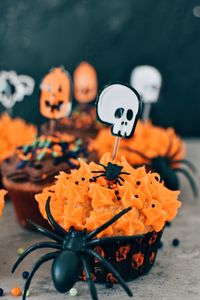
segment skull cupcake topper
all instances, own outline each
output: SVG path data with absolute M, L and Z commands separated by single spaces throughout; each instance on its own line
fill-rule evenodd
M 145 65 L 143 66 L 139 66 L 134 69 L 131 75 L 130 83 L 132 87 L 136 88 L 142 98 L 142 101 L 145 103 L 143 115 L 143 119 L 148 119 L 149 117 L 150 110 L 151 106 L 151 104 L 157 102 L 159 97 L 160 90 L 162 81 L 161 75 L 157 69 L 151 66 Z
M 51 70 L 44 78 L 41 84 L 40 113 L 47 118 L 52 119 L 59 119 L 67 116 L 70 114 L 72 105 L 71 98 L 71 79 L 69 73 L 62 67 L 58 67 Z
M 133 134 L 140 112 L 141 104 L 138 93 L 133 89 L 125 85 L 121 84 L 111 84 L 104 89 L 101 93 L 97 101 L 97 114 L 101 122 L 112 126 L 111 129 L 113 135 L 120 137 L 126 138 L 130 138 Z

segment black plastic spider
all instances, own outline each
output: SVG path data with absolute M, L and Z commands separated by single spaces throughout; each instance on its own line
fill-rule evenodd
M 104 170 L 94 171 L 91 172 L 94 173 L 100 173 L 100 175 L 96 176 L 93 177 L 94 181 L 95 180 L 100 177 L 106 177 L 106 179 L 110 181 L 114 181 L 114 180 L 120 185 L 122 185 L 120 181 L 120 180 L 124 182 L 124 180 L 120 175 L 126 174 L 124 175 L 130 175 L 130 173 L 126 172 L 121 172 L 123 168 L 123 167 L 116 164 L 115 164 L 108 162 L 108 165 L 106 166 L 100 163 L 97 164 L 101 166 L 105 169 Z
M 15 263 L 12 269 L 12 274 L 25 257 L 37 249 L 44 248 L 50 248 L 57 249 L 57 251 L 46 254 L 44 256 L 40 257 L 33 267 L 26 281 L 23 296 L 23 300 L 26 300 L 26 294 L 32 279 L 35 273 L 42 264 L 50 260 L 54 260 L 52 265 L 51 272 L 53 282 L 56 290 L 62 293 L 69 291 L 74 285 L 78 279 L 82 268 L 84 269 L 92 298 L 94 300 L 98 300 L 96 288 L 91 275 L 88 259 L 92 257 L 99 260 L 105 269 L 112 273 L 129 296 L 132 297 L 132 292 L 121 276 L 111 264 L 103 257 L 93 250 L 93 247 L 100 245 L 109 241 L 127 241 L 127 239 L 132 240 L 143 236 L 117 236 L 111 237 L 95 238 L 97 234 L 98 234 L 115 222 L 125 214 L 131 210 L 131 207 L 127 208 L 123 210 L 108 221 L 93 231 L 89 233 L 85 230 L 81 231 L 77 231 L 72 227 L 69 232 L 65 231 L 55 220 L 52 215 L 50 209 L 50 196 L 46 203 L 46 211 L 48 219 L 54 229 L 53 232 L 51 232 L 29 220 L 29 221 L 36 230 L 55 241 L 56 242 L 42 242 L 32 245 L 28 248 L 25 251 L 18 259 Z
M 152 170 L 158 173 L 165 184 L 165 186 L 172 190 L 178 190 L 179 188 L 179 180 L 177 176 L 177 173 L 182 173 L 187 179 L 190 185 L 192 190 L 195 197 L 198 197 L 198 188 L 196 184 L 194 179 L 188 170 L 175 165 L 179 164 L 183 164 L 187 166 L 193 173 L 197 174 L 197 171 L 194 165 L 189 161 L 185 159 L 176 160 L 174 159 L 181 150 L 180 146 L 174 153 L 170 155 L 171 147 L 172 147 L 172 143 L 171 143 L 168 148 L 165 154 L 166 155 L 151 158 L 138 151 L 131 148 L 129 150 L 135 153 L 147 161 L 146 166 Z

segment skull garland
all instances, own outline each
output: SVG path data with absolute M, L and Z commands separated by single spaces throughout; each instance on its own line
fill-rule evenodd
M 135 88 L 139 93 L 141 96 L 144 103 L 154 103 L 158 101 L 162 80 L 161 75 L 157 69 L 151 66 L 145 65 L 143 66 L 139 66 L 135 68 L 132 72 L 130 82 L 131 86 Z
M 47 118 L 52 119 L 57 119 L 65 117 L 69 115 L 71 111 L 72 104 L 71 97 L 71 78 L 68 72 L 62 67 L 58 67 L 51 70 L 44 78 L 41 85 L 40 109 L 41 114 Z
M 141 103 L 140 98 L 137 91 L 128 86 L 120 84 L 111 84 L 103 90 L 98 98 L 97 103 L 97 114 L 100 121 L 104 123 L 112 126 L 111 128 L 112 134 L 121 137 L 127 138 L 131 137 L 133 133 L 138 119 L 140 115 L 141 107 Z

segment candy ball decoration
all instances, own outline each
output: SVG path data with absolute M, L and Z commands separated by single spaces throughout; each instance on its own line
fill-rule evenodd
M 19 75 L 14 71 L 1 71 L 0 74 L 0 103 L 7 109 L 12 109 L 16 102 L 19 102 L 23 100 L 26 95 L 31 95 L 33 92 L 35 83 L 33 79 L 29 76 L 25 75 Z
M 136 90 L 128 86 L 121 84 L 112 84 L 104 88 L 100 94 L 97 100 L 97 115 L 100 121 L 106 124 L 111 125 L 111 130 L 113 135 L 120 137 L 126 138 L 130 138 L 133 134 L 137 121 L 140 115 L 141 107 L 141 103 L 139 95 Z
M 98 85 L 97 80 L 97 74 L 95 68 L 90 64 L 86 62 L 81 62 L 75 70 L 74 73 L 74 96 L 76 100 L 80 103 L 88 103 L 92 101 L 96 98 Z
M 46 75 L 42 81 L 41 86 L 40 109 L 41 114 L 45 117 L 51 119 L 58 119 L 66 117 L 70 114 L 72 105 L 71 96 L 71 89 L 72 91 L 71 82 L 71 78 L 68 72 L 62 67 L 58 67 L 53 69 Z

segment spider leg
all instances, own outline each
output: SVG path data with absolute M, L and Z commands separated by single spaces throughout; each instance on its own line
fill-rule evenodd
M 116 181 L 121 187 L 122 185 L 119 179 L 116 179 Z
M 62 242 L 63 240 L 63 238 L 52 232 L 51 232 L 48 230 L 37 224 L 36 224 L 30 220 L 28 218 L 28 222 L 38 231 L 43 235 L 48 237 L 58 242 Z
M 97 171 L 92 171 L 92 173 L 104 173 L 105 175 L 105 171 L 101 170 Z
M 131 291 L 126 283 L 121 276 L 113 266 L 105 259 L 97 253 L 92 250 L 86 249 L 88 250 L 83 250 L 91 256 L 100 261 L 104 267 L 116 277 L 121 285 L 130 297 L 134 296 L 133 295 Z
M 122 180 L 124 183 L 125 180 L 120 176 L 117 177 Z
M 105 169 L 106 171 L 106 166 L 100 163 L 97 164 L 101 166 Z
M 94 247 L 100 244 L 108 242 L 123 241 L 128 242 L 139 238 L 143 238 L 145 236 L 143 235 L 136 235 L 134 236 L 122 236 L 106 237 L 102 238 L 94 239 L 88 242 L 86 242 L 86 246 Z
M 133 208 L 129 207 L 123 210 L 119 213 L 117 214 L 108 221 L 96 229 L 91 232 L 86 236 L 86 237 L 87 242 L 90 238 L 91 239 L 104 230 L 115 222 L 125 214 L 131 210 Z
M 98 298 L 96 288 L 92 278 L 90 268 L 87 262 L 86 258 L 82 257 L 81 259 L 83 264 L 84 269 L 86 273 L 86 277 L 88 285 L 90 290 L 91 296 L 93 300 L 98 300 Z
M 126 172 L 122 172 L 118 175 L 122 175 L 122 174 L 126 175 L 130 175 L 130 173 Z
M 20 256 L 13 266 L 12 271 L 10 272 L 14 273 L 19 264 L 24 260 L 26 256 L 30 254 L 32 252 L 38 249 L 46 248 L 61 249 L 62 249 L 62 245 L 60 245 L 56 243 L 46 242 L 41 242 L 43 243 L 39 243 L 32 245 L 26 249 L 22 255 L 20 255 Z
M 172 164 L 179 163 L 181 163 L 187 165 L 193 173 L 198 174 L 198 172 L 194 164 L 191 162 L 185 159 L 180 159 L 182 160 L 178 160 L 172 161 Z
M 186 170 L 181 168 L 176 168 L 172 169 L 176 172 L 179 172 L 183 174 L 187 178 L 189 183 L 190 183 L 191 188 L 193 192 L 194 197 L 197 198 L 199 194 L 197 185 L 196 184 L 193 178 L 190 173 Z
M 46 262 L 55 258 L 59 252 L 52 252 L 54 253 L 49 253 L 43 256 L 36 262 L 31 271 L 26 281 L 24 288 L 23 296 L 22 300 L 26 300 L 26 298 L 27 290 L 28 290 L 32 279 L 35 273 L 42 264 Z
M 100 175 L 92 177 L 96 179 L 100 177 L 104 177 L 106 175 L 102 174 Z
M 69 234 L 55 221 L 55 220 L 51 213 L 50 207 L 50 203 L 51 197 L 48 197 L 47 202 L 46 200 L 46 205 L 45 207 L 48 219 L 53 227 L 57 233 L 62 235 L 63 237 L 67 237 L 65 236 Z

